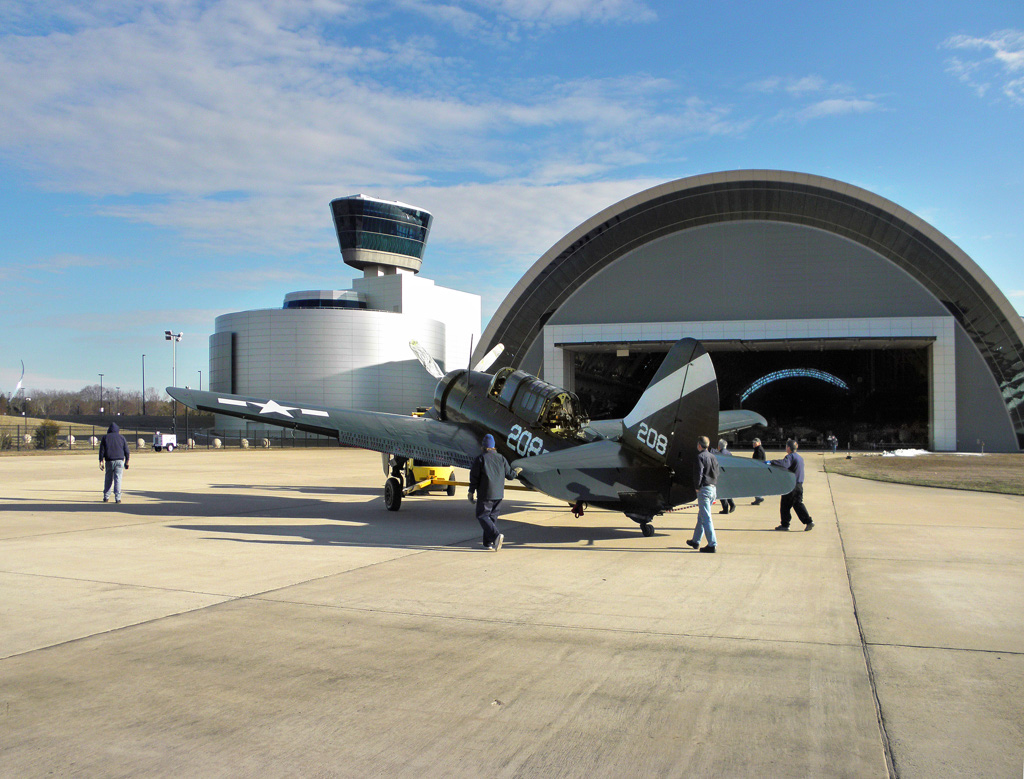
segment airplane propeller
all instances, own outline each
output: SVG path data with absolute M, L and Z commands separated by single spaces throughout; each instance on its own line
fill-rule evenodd
M 478 362 L 474 368 L 475 371 L 486 372 L 497 359 L 504 352 L 504 345 L 499 343 L 485 355 Z
M 419 361 L 431 376 L 438 379 L 443 378 L 444 374 L 425 348 L 415 340 L 410 340 L 409 346 Z M 473 366 L 472 371 L 486 371 L 504 351 L 504 344 L 498 344 L 493 348 Z
M 411 340 L 409 343 L 410 348 L 416 356 L 419 361 L 431 376 L 437 379 L 443 378 L 444 374 L 428 352 L 415 340 Z

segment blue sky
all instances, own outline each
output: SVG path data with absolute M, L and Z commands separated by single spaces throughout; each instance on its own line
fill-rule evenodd
M 356 272 L 342 264 L 327 207 L 333 197 L 360 192 L 423 206 L 435 215 L 422 274 L 445 286 L 479 293 L 487 318 L 526 269 L 565 233 L 605 207 L 657 183 L 696 174 L 743 168 L 785 169 L 832 177 L 874 191 L 919 215 L 964 248 L 1021 312 L 1024 307 L 1024 7 L 1008 2 L 918 3 L 684 3 L 635 0 L 294 0 L 49 3 L 6 1 L 0 8 L 0 290 L 0 390 L 11 392 L 25 360 L 28 388 L 74 390 L 93 383 L 139 389 L 144 352 L 148 387 L 171 384 L 171 348 L 161 335 L 166 328 L 186 333 L 178 348 L 178 384 L 206 383 L 208 336 L 221 312 L 280 306 L 286 291 L 313 288 L 348 288 Z

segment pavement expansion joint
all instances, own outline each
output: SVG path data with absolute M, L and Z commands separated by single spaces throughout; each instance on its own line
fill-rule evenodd
M 824 471 L 825 481 L 836 524 L 853 609 L 853 613 L 859 636 L 865 668 L 877 719 L 879 734 L 887 768 L 890 777 L 898 777 L 899 773 L 896 765 L 891 740 L 886 725 L 885 717 L 878 691 L 877 679 L 872 665 L 870 655 L 858 606 L 844 538 L 839 519 L 839 513 L 828 472 Z

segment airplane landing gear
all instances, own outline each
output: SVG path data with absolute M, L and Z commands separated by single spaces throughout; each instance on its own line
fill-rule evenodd
M 584 515 L 585 511 L 587 508 L 587 504 L 582 501 L 577 501 L 576 503 L 570 506 L 570 508 L 575 518 L 579 518 Z
M 387 510 L 392 511 L 399 511 L 403 495 L 403 489 L 401 480 L 397 477 L 391 476 L 386 481 L 384 488 L 384 500 Z
M 653 517 L 648 515 L 629 514 L 625 515 L 639 524 L 643 537 L 650 537 L 654 535 L 655 531 L 652 522 Z

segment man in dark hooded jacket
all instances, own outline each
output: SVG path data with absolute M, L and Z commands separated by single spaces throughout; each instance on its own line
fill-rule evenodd
M 100 442 L 99 451 L 99 464 L 100 470 L 105 470 L 103 501 L 108 503 L 112 489 L 116 503 L 121 503 L 122 483 L 122 477 L 123 471 L 128 469 L 130 454 L 126 439 L 120 434 L 118 424 L 112 423 Z
M 504 456 L 496 451 L 494 438 L 490 433 L 483 436 L 481 444 L 484 451 L 474 461 L 470 474 L 469 501 L 476 504 L 476 516 L 483 530 L 483 545 L 485 549 L 496 552 L 501 548 L 503 541 L 503 534 L 498 533 L 496 522 L 498 514 L 498 507 L 504 497 L 504 479 L 514 479 L 521 472 L 521 468 L 512 468 Z

